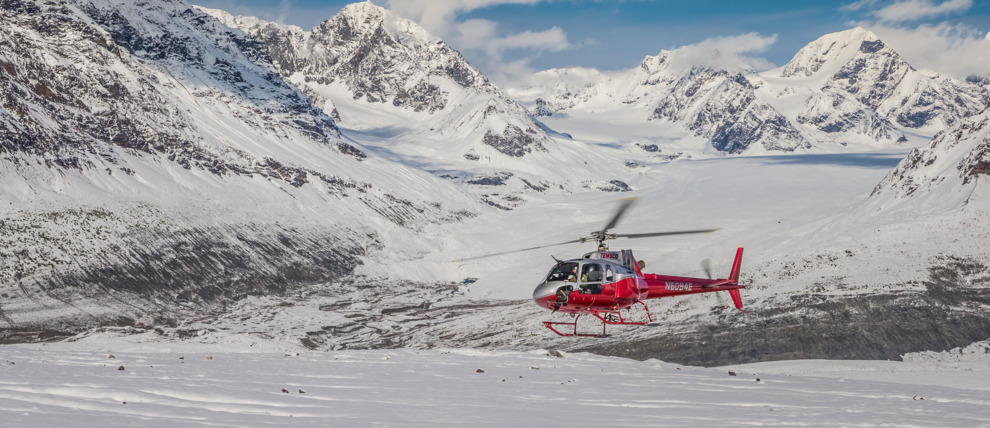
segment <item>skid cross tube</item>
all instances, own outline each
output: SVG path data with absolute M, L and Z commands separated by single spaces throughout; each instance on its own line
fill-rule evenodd
M 571 337 L 601 337 L 605 336 L 605 325 L 603 322 L 602 329 L 603 329 L 601 334 L 579 333 L 577 331 L 577 320 L 582 315 L 577 315 L 572 322 L 559 322 L 543 321 L 544 326 L 560 336 Z M 554 327 L 556 325 L 565 325 L 573 327 L 573 333 L 563 333 L 559 331 Z
M 577 314 L 572 322 L 562 322 L 542 321 L 545 327 L 549 329 L 559 336 L 572 337 L 602 337 L 606 336 L 606 325 L 644 325 L 653 321 L 648 307 L 644 302 L 640 301 L 636 303 L 642 304 L 647 317 L 647 322 L 634 322 L 626 321 L 622 315 L 621 310 L 591 310 L 590 313 L 602 322 L 602 330 L 601 334 L 577 333 L 577 322 L 582 314 Z M 564 326 L 570 326 L 574 329 L 572 333 L 564 333 L 554 327 L 559 325 Z

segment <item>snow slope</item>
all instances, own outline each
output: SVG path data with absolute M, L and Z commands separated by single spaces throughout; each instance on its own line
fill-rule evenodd
M 166 324 L 179 315 L 253 294 L 279 292 L 303 283 L 333 281 L 351 274 L 363 254 L 372 254 L 383 245 L 379 233 L 395 236 L 388 244 L 395 254 L 418 250 L 416 229 L 433 222 L 446 223 L 474 215 L 477 203 L 446 181 L 423 171 L 368 153 L 355 142 L 342 137 L 332 119 L 311 104 L 299 90 L 282 79 L 253 41 L 182 2 L 136 3 L 104 0 L 80 0 L 60 4 L 42 1 L 5 2 L 0 40 L 0 83 L 4 106 L 0 111 L 0 179 L 4 184 L 0 189 L 0 322 L 14 329 L 36 329 L 39 322 L 56 329 L 71 329 L 94 323 L 130 323 L 145 316 Z
M 0 347 L 0 417 L 11 426 L 264 426 L 274 425 L 317 426 L 336 424 L 368 426 L 454 426 L 555 425 L 582 427 L 782 425 L 844 426 L 989 426 L 990 403 L 986 397 L 990 371 L 984 342 L 970 367 L 961 367 L 950 362 L 913 363 L 813 361 L 802 364 L 772 363 L 724 368 L 701 368 L 667 363 L 656 360 L 640 361 L 572 353 L 488 351 L 461 349 L 313 352 L 289 348 L 279 352 L 254 350 L 246 343 L 233 349 L 227 346 L 193 347 L 181 344 L 134 344 L 102 341 Z M 877 372 L 915 373 L 924 364 L 926 376 L 899 376 L 895 383 Z M 946 386 L 945 381 L 928 382 L 940 374 L 958 380 Z

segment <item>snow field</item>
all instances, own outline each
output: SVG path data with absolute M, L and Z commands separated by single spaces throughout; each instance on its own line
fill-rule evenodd
M 507 424 L 569 426 L 733 426 L 744 425 L 799 426 L 990 426 L 990 403 L 985 386 L 990 372 L 985 354 L 981 366 L 965 372 L 970 380 L 951 386 L 926 383 L 932 376 L 956 372 L 945 364 L 930 365 L 929 377 L 902 378 L 897 384 L 871 376 L 910 363 L 827 361 L 766 363 L 728 368 L 704 368 L 676 365 L 655 360 L 639 361 L 585 354 L 559 354 L 542 350 L 526 352 L 433 349 L 318 352 L 291 350 L 284 352 L 249 352 L 249 348 L 222 345 L 160 344 L 129 345 L 125 343 L 85 342 L 0 347 L 0 416 L 7 426 L 165 426 L 326 426 L 331 423 L 358 426 L 503 426 Z

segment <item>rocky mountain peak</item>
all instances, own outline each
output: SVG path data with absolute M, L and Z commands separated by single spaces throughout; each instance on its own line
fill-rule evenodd
M 386 35 L 398 43 L 410 46 L 425 45 L 441 41 L 413 21 L 400 17 L 384 8 L 373 4 L 369 1 L 347 4 L 340 12 L 331 19 L 322 23 L 314 29 L 314 33 L 321 33 L 329 31 L 335 32 L 341 38 L 337 40 L 353 40 L 373 37 L 380 32 L 379 36 Z
M 422 115 L 430 115 L 436 125 L 422 131 L 432 138 L 449 139 L 456 135 L 461 144 L 459 158 L 477 145 L 485 145 L 507 156 L 518 157 L 535 150 L 544 151 L 550 140 L 543 126 L 532 118 L 524 108 L 504 95 L 456 51 L 415 23 L 369 2 L 346 5 L 340 12 L 311 31 L 298 33 L 271 23 L 265 26 L 244 25 L 254 20 L 228 21 L 255 38 L 271 57 L 282 75 L 300 87 L 312 103 L 328 111 L 338 111 L 335 117 L 344 124 L 361 130 L 384 126 L 414 129 L 424 128 Z M 348 111 L 362 111 L 370 108 L 388 112 L 388 116 L 402 122 L 384 125 L 374 118 L 349 115 Z
M 895 129 L 895 124 L 905 128 L 918 129 L 932 134 L 954 124 L 960 119 L 979 112 L 985 105 L 988 91 L 978 85 L 918 71 L 890 46 L 884 42 L 873 32 L 859 27 L 823 36 L 801 49 L 788 64 L 776 71 L 769 72 L 767 77 L 782 78 L 781 83 L 791 86 L 780 93 L 802 93 L 800 87 L 809 88 L 811 96 L 805 101 L 805 110 L 796 118 L 799 122 L 811 125 L 826 133 L 852 132 L 876 141 L 904 142 L 903 134 Z
M 647 74 L 655 74 L 666 70 L 669 66 L 670 51 L 662 50 L 657 55 L 651 56 L 646 56 L 640 64 L 640 69 Z
M 874 32 L 859 27 L 825 35 L 805 46 L 782 69 L 780 77 L 809 77 L 816 74 L 820 71 L 834 73 L 836 67 L 840 67 L 850 61 L 857 55 L 862 53 L 869 54 L 876 53 L 886 46 Z

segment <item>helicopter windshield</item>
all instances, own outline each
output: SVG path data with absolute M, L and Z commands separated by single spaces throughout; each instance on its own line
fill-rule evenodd
M 569 278 L 574 276 L 574 273 L 578 266 L 578 263 L 570 262 L 566 263 L 559 263 L 552 269 L 545 282 L 574 280 Z

